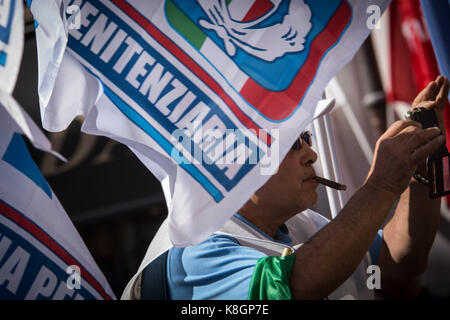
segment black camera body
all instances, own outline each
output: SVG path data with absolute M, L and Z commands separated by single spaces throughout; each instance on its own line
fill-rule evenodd
M 428 157 L 427 162 L 427 179 L 423 179 L 428 181 L 430 198 L 435 199 L 450 194 L 450 181 L 449 172 L 450 160 L 449 153 L 444 143 L 440 148 Z M 432 127 L 439 127 L 438 120 L 434 110 L 432 109 L 429 110 L 422 107 L 417 107 L 406 113 L 406 118 L 421 123 L 423 128 L 424 129 Z

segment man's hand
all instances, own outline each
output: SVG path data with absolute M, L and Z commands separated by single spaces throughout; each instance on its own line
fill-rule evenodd
M 406 120 L 402 120 L 394 123 L 388 129 L 379 139 L 376 144 L 374 159 L 365 184 L 388 191 L 399 197 L 404 190 L 408 187 L 411 178 L 419 163 L 423 162 L 428 156 L 439 148 L 445 140 L 444 136 L 440 135 L 440 130 L 437 128 L 422 129 L 421 124 L 414 121 Z
M 412 104 L 412 108 L 419 107 L 423 107 L 427 109 L 434 109 L 442 132 L 445 132 L 445 123 L 443 114 L 443 110 L 445 106 L 449 92 L 449 83 L 448 79 L 441 75 L 436 78 L 435 81 L 430 82 L 428 86 L 420 92 L 414 100 Z
M 376 145 L 374 160 L 366 182 L 349 200 L 337 216 L 295 252 L 296 258 L 290 281 L 292 292 L 295 298 L 323 299 L 345 281 L 354 271 L 369 249 L 378 230 L 382 226 L 399 196 L 408 185 L 417 165 L 438 148 L 445 141 L 438 128 L 422 129 L 420 124 L 414 121 L 397 121 L 380 138 Z M 426 225 L 425 220 L 431 220 L 426 209 L 419 223 L 412 222 L 414 215 L 408 221 L 408 216 L 396 215 L 396 223 L 389 223 L 390 230 L 384 229 L 383 236 L 384 243 L 380 253 L 379 263 L 383 277 L 397 277 L 406 273 L 405 278 L 410 275 L 405 265 L 410 268 L 422 268 L 424 253 L 428 254 L 431 240 L 420 234 Z M 427 101 L 432 101 L 436 109 L 442 113 L 444 96 L 448 94 L 448 83 L 446 79 L 438 80 L 420 94 L 414 102 L 422 106 Z M 419 254 L 417 259 L 404 250 L 405 245 L 412 251 Z M 406 237 L 411 237 L 420 241 L 410 243 Z M 425 246 L 417 248 L 418 243 Z M 435 233 L 431 232 L 433 238 Z

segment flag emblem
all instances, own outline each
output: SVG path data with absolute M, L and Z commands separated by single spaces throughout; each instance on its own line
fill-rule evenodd
M 215 67 L 232 87 L 245 101 L 265 118 L 272 121 L 282 121 L 290 117 L 299 106 L 313 80 L 319 66 L 326 54 L 338 41 L 350 23 L 353 10 L 346 0 L 321 2 L 309 0 L 249 0 L 241 1 L 233 0 L 198 1 L 166 0 L 165 11 L 169 24 L 205 57 L 209 63 Z
M 311 28 L 311 12 L 308 6 L 301 0 L 290 2 L 287 12 L 283 14 L 277 12 L 281 1 L 246 1 L 240 2 L 231 0 L 228 5 L 224 0 L 199 1 L 200 6 L 208 17 L 208 21 L 200 18 L 199 23 L 203 28 L 214 31 L 223 41 L 228 56 L 234 56 L 238 47 L 251 55 L 266 61 L 273 61 L 289 52 L 297 52 L 304 49 L 305 38 Z M 270 24 L 264 27 L 268 20 L 272 20 Z M 276 16 L 274 20 L 271 16 Z M 284 16 L 281 20 L 279 16 Z

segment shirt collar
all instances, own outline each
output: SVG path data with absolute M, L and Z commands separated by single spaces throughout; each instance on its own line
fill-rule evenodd
M 256 231 L 269 240 L 277 242 L 288 245 L 292 245 L 292 240 L 289 236 L 289 232 L 287 226 L 283 223 L 277 230 L 274 238 L 273 238 L 261 230 L 245 218 L 238 213 L 235 213 L 234 216 L 238 219 L 243 222 Z

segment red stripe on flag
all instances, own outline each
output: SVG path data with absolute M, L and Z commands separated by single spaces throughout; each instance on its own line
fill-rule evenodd
M 254 130 L 259 139 L 269 146 L 272 144 L 272 137 L 265 131 L 258 126 L 255 122 L 242 112 L 242 111 L 230 97 L 225 92 L 217 82 L 191 58 L 180 49 L 173 41 L 168 38 L 154 25 L 146 18 L 143 16 L 124 0 L 113 0 L 111 1 L 122 10 L 144 29 L 157 41 L 166 49 L 170 52 L 181 62 L 198 77 L 214 92 L 222 99 L 241 122 L 248 128 Z
M 346 0 L 342 2 L 324 30 L 313 40 L 308 57 L 303 66 L 302 66 L 294 79 L 286 90 L 279 92 L 272 92 L 262 87 L 251 78 L 245 83 L 240 92 L 243 97 L 253 106 L 258 106 L 258 110 L 267 117 L 274 120 L 282 120 L 290 115 L 301 101 L 314 78 L 322 58 L 327 50 L 337 41 L 350 21 L 351 17 L 351 9 Z
M 250 9 L 246 14 L 242 20 L 244 22 L 246 22 L 254 20 L 260 17 L 270 10 L 273 6 L 272 2 L 268 0 L 255 0 Z
M 105 300 L 112 300 L 112 298 L 105 292 L 103 288 L 93 276 L 74 258 L 62 247 L 45 232 L 37 225 L 22 214 L 2 201 L 0 201 L 0 213 L 11 220 L 33 236 L 58 256 L 66 263 L 69 265 L 75 265 L 79 266 L 81 275 Z

